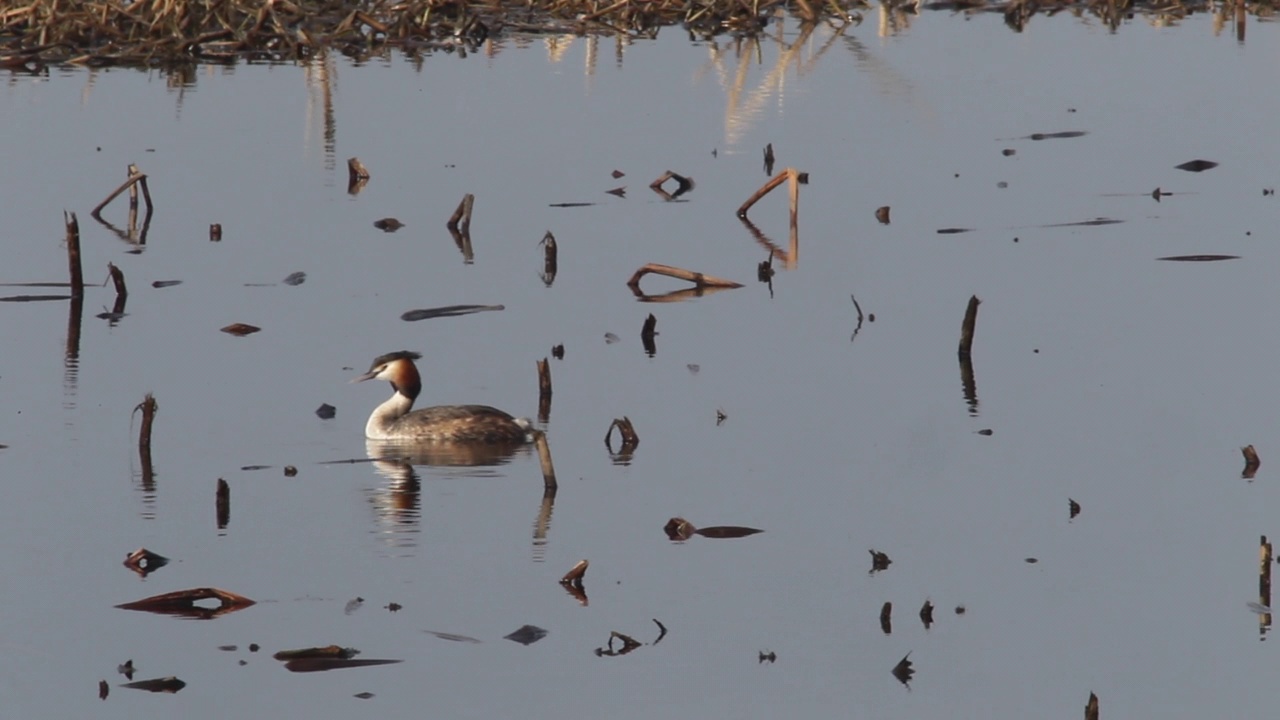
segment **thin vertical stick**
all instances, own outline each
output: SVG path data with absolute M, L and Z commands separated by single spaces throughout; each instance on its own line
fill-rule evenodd
M 217 482 L 215 500 L 216 525 L 218 530 L 223 530 L 229 525 L 230 511 L 230 489 L 228 483 L 220 477 Z
M 142 413 L 142 419 L 140 427 L 139 444 L 139 450 L 142 474 L 142 483 L 144 487 L 149 486 L 153 478 L 153 469 L 151 453 L 151 436 L 154 417 L 157 410 L 157 404 L 152 394 L 148 392 L 141 403 L 135 408 L 135 412 L 140 409 Z
M 539 385 L 539 422 L 544 424 L 548 422 L 551 405 L 552 395 L 552 385 L 548 359 L 544 358 L 541 360 L 537 361 L 537 369 Z
M 971 296 L 966 311 L 962 325 L 962 331 L 959 344 L 958 353 L 961 358 L 970 358 L 976 322 L 978 307 L 981 301 L 975 296 Z
M 1264 534 L 1260 541 L 1259 603 L 1264 607 L 1270 609 L 1271 605 L 1271 578 L 1272 556 L 1272 545 Z M 1271 624 L 1271 612 L 1266 612 L 1259 615 L 1260 632 L 1266 633 Z
M 74 212 L 68 213 L 64 212 L 64 218 L 66 234 L 66 240 L 70 275 L 71 292 L 73 297 L 78 297 L 83 295 L 84 282 L 83 278 L 80 253 L 80 238 L 78 220 Z
M 108 262 L 108 267 L 109 273 L 116 291 L 118 304 L 128 297 L 128 291 L 122 271 L 112 263 Z
M 790 216 L 789 221 L 789 254 L 786 265 L 788 269 L 794 269 L 798 262 L 798 216 L 799 186 L 801 182 L 800 173 L 791 167 L 787 171 L 789 190 Z

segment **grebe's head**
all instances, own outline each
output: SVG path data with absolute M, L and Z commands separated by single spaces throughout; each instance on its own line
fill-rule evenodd
M 400 392 L 410 397 L 416 397 L 420 389 L 420 378 L 413 361 L 421 358 L 421 354 L 410 351 L 397 351 L 380 356 L 374 360 L 366 373 L 352 379 L 352 383 L 373 379 L 389 380 L 395 391 Z

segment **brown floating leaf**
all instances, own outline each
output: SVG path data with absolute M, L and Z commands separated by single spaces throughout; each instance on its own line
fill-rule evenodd
M 140 548 L 127 555 L 123 564 L 142 577 L 144 577 L 168 563 L 169 559 L 144 548 Z
M 1245 466 L 1242 472 L 1242 478 L 1247 479 L 1253 479 L 1260 466 L 1260 458 L 1252 444 L 1241 448 L 1245 461 Z
M 374 221 L 372 226 L 387 233 L 392 233 L 405 226 L 404 223 L 393 217 L 388 217 Z
M 214 223 L 210 225 L 209 232 L 209 240 L 212 242 L 220 242 L 222 239 L 222 225 L 219 223 Z
M 673 517 L 665 524 L 663 529 L 668 538 L 674 541 L 682 541 L 690 539 L 697 531 L 697 528 L 683 518 L 677 517 Z
M 234 323 L 219 329 L 223 332 L 241 337 L 258 332 L 262 329 L 252 325 L 242 323 Z
M 626 175 L 623 172 L 616 169 L 612 171 L 611 176 L 614 179 L 618 179 Z
M 1069 497 L 1069 519 L 1073 519 L 1078 516 L 1081 511 L 1081 507 L 1079 503 Z
M 136 601 L 114 606 L 120 609 L 134 610 L 204 619 L 208 619 L 254 605 L 255 601 L 240 595 L 215 588 L 206 587 L 177 591 L 153 596 Z M 196 605 L 197 601 L 215 599 L 221 604 L 213 608 Z
M 136 689 L 152 692 L 176 693 L 185 687 L 187 684 L 176 677 L 171 676 L 167 677 L 127 683 L 120 686 L 125 688 Z
M 1219 166 L 1217 162 L 1199 159 L 1195 159 L 1175 166 L 1175 169 L 1198 173 Z
M 452 305 L 434 308 L 410 310 L 401 315 L 401 319 L 409 322 L 442 317 L 452 317 L 476 313 L 505 310 L 505 305 Z
M 886 225 L 890 224 L 890 206 L 885 205 L 878 208 L 875 212 L 875 217 L 881 224 Z
M 1240 259 L 1240 256 L 1219 254 L 1195 254 L 1193 255 L 1167 256 L 1158 258 L 1156 260 L 1165 261 L 1188 262 L 1211 262 L 1227 260 Z

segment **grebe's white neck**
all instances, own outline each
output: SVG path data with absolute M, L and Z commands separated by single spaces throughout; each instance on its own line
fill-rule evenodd
M 377 439 L 390 439 L 394 437 L 390 430 L 398 420 L 409 413 L 414 403 L 414 399 L 397 390 L 390 398 L 374 409 L 367 422 L 365 432 L 366 438 Z

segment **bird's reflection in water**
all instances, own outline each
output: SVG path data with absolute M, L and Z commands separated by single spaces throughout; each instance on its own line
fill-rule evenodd
M 412 547 L 416 545 L 415 537 L 420 532 L 421 472 L 441 478 L 469 478 L 500 477 L 494 468 L 509 463 L 515 456 L 530 453 L 530 444 L 415 443 L 400 441 L 366 440 L 366 452 L 376 471 L 386 480 L 368 491 L 369 500 L 375 511 L 378 523 L 377 531 L 394 547 Z

